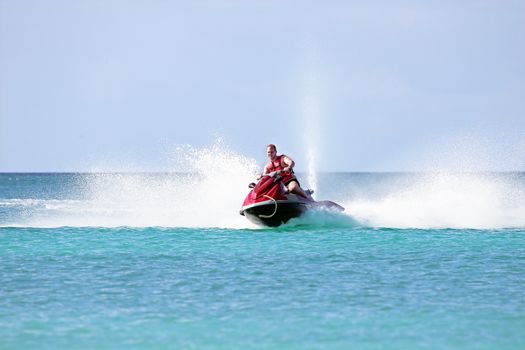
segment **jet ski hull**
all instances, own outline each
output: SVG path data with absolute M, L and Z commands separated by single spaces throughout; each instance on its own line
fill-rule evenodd
M 307 204 L 298 202 L 277 201 L 275 202 L 269 202 L 241 209 L 241 215 L 243 215 L 252 222 L 258 225 L 276 227 L 288 222 L 289 220 L 300 216 L 308 210 Z

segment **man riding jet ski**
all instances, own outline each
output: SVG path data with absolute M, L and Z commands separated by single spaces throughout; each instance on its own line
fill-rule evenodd
M 298 217 L 308 210 L 314 208 L 334 209 L 340 211 L 344 211 L 343 207 L 331 201 L 315 201 L 311 196 L 312 191 L 308 190 L 306 191 L 301 188 L 297 179 L 293 173 L 294 162 L 291 158 L 284 155 L 276 156 L 276 146 L 271 144 L 267 146 L 267 154 L 270 161 L 264 168 L 263 174 L 260 178 L 257 184 L 252 183 L 248 186 L 252 189 L 245 199 L 241 208 L 240 213 L 256 224 L 268 226 L 278 226 L 286 222 L 292 218 Z
M 302 197 L 307 200 L 313 200 L 309 192 L 305 192 L 300 186 L 299 182 L 295 176 L 293 170 L 295 163 L 292 159 L 284 154 L 277 156 L 276 146 L 272 144 L 269 144 L 266 151 L 269 161 L 265 166 L 263 171 L 263 175 L 269 175 L 273 177 L 278 174 L 282 176 L 282 180 L 281 180 L 286 187 L 288 192 L 293 193 Z

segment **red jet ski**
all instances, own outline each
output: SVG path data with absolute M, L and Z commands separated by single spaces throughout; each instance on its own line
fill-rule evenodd
M 292 218 L 299 217 L 308 210 L 316 208 L 322 208 L 332 210 L 344 211 L 343 207 L 331 201 L 316 201 L 304 198 L 291 193 L 287 193 L 286 187 L 282 182 L 282 177 L 277 173 L 272 176 L 265 175 L 260 178 L 257 184 L 252 183 L 248 186 L 252 189 L 246 197 L 240 210 L 240 214 L 244 216 L 252 222 L 259 225 L 275 227 L 285 223 Z

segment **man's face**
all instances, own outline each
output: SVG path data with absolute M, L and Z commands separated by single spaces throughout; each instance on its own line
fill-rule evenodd
M 267 155 L 270 160 L 273 160 L 276 156 L 276 151 L 275 149 L 271 147 L 267 147 Z

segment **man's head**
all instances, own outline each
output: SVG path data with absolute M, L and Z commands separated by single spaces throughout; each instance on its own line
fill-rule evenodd
M 274 160 L 275 158 L 277 153 L 276 146 L 272 144 L 268 144 L 266 148 L 268 158 L 271 160 Z

